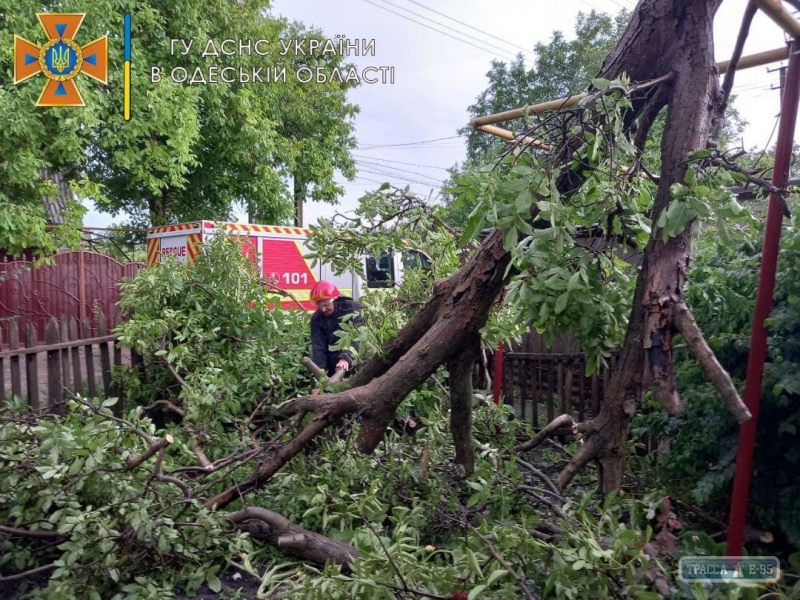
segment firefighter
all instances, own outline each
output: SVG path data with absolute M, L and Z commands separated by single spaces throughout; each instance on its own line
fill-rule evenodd
M 340 330 L 341 319 L 346 315 L 355 314 L 351 321 L 356 326 L 365 323 L 361 314 L 362 306 L 351 298 L 341 295 L 337 287 L 329 281 L 322 280 L 315 284 L 310 293 L 310 299 L 318 307 L 311 319 L 312 361 L 321 368 L 326 370 L 328 377 L 332 376 L 338 369 L 342 369 L 346 372 L 350 371 L 353 363 L 353 355 L 347 350 L 332 350 L 331 346 L 338 345 L 339 339 L 335 333 Z M 352 346 L 357 350 L 359 345 L 355 341 Z

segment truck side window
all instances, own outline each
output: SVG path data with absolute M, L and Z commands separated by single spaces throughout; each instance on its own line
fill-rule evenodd
M 403 252 L 402 257 L 404 269 L 419 268 L 426 270 L 430 270 L 432 266 L 431 261 L 425 254 L 417 250 L 411 249 Z
M 392 287 L 395 280 L 395 275 L 390 253 L 385 252 L 377 258 L 373 255 L 367 256 L 365 264 L 366 268 L 367 282 L 367 288 L 385 288 Z

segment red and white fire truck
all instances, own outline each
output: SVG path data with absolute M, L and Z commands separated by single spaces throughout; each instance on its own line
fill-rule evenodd
M 147 235 L 147 261 L 148 267 L 157 265 L 167 257 L 174 257 L 183 262 L 192 262 L 202 249 L 202 245 L 219 232 L 242 236 L 244 240 L 243 251 L 258 265 L 258 271 L 264 278 L 274 282 L 279 287 L 292 293 L 307 310 L 315 310 L 314 305 L 309 301 L 310 290 L 317 281 L 324 279 L 332 282 L 338 287 L 342 294 L 356 299 L 370 288 L 384 288 L 401 283 L 405 269 L 411 267 L 430 268 L 430 260 L 425 254 L 413 249 L 364 258 L 366 280 L 358 273 L 335 274 L 329 265 L 319 264 L 312 268 L 311 261 L 305 258 L 308 250 L 305 244 L 311 230 L 294 227 L 233 223 L 222 223 L 204 220 L 200 221 L 150 228 Z M 290 300 L 281 302 L 282 308 L 297 308 L 295 303 Z

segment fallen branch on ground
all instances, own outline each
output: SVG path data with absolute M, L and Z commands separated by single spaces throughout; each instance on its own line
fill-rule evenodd
M 339 564 L 348 570 L 352 560 L 360 555 L 356 548 L 297 526 L 280 514 L 260 507 L 247 507 L 226 517 L 231 523 L 255 537 L 266 541 L 278 549 L 293 556 L 321 565 L 328 563 Z

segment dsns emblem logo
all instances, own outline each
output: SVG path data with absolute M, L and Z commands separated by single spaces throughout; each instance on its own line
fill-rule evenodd
M 38 13 L 37 17 L 47 37 L 47 42 L 39 46 L 15 34 L 14 45 L 14 83 L 18 84 L 40 73 L 48 79 L 37 101 L 35 106 L 86 106 L 75 82 L 75 78 L 82 73 L 107 85 L 108 43 L 108 35 L 104 36 L 84 46 L 80 46 L 74 41 L 86 14 L 76 13 Z

